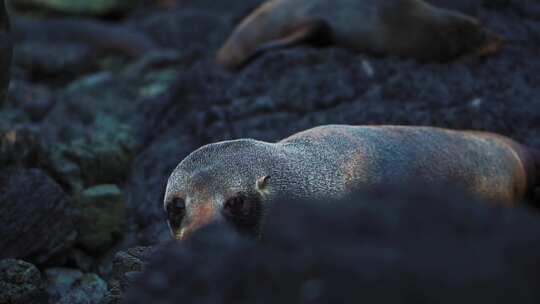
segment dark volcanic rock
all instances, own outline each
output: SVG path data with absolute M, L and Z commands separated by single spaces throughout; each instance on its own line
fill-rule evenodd
M 50 12 L 66 14 L 81 15 L 94 15 L 98 16 L 127 11 L 136 2 L 129 0 L 99 0 L 95 1 L 77 0 L 55 0 L 51 1 L 49 0 L 15 0 L 11 3 L 16 7 L 24 11 L 28 10 L 36 12 Z
M 47 291 L 56 304 L 98 304 L 105 294 L 107 290 L 107 284 L 99 277 L 95 274 L 91 273 L 85 274 L 75 269 L 55 268 L 51 268 L 44 271 L 48 282 Z
M 52 44 L 41 42 L 25 42 L 16 45 L 13 58 L 14 63 L 24 68 L 29 71 L 34 79 L 42 79 L 47 76 L 49 82 L 52 78 L 56 81 L 67 82 L 80 75 L 97 69 L 97 59 L 91 48 L 81 44 L 67 43 L 58 43 Z M 57 55 L 62 53 L 62 57 Z
M 10 77 L 10 71 L 12 51 L 12 39 L 10 34 L 9 23 L 8 15 L 6 10 L 4 0 L 0 1 L 0 105 L 2 105 L 5 99 Z
M 116 54 L 134 58 L 144 55 L 148 52 L 153 51 L 158 49 L 154 42 L 145 35 L 126 26 L 121 25 L 88 18 L 55 18 L 36 20 L 28 18 L 17 17 L 13 19 L 13 35 L 18 43 L 31 43 L 36 42 L 43 43 L 42 47 L 46 50 L 48 46 L 53 46 L 57 44 L 76 44 L 91 48 L 92 53 L 97 53 L 96 59 L 105 54 Z M 34 53 L 39 54 L 39 49 Z
M 76 234 L 75 225 L 78 215 L 71 201 L 60 187 L 42 171 L 35 169 L 31 170 L 6 170 L 0 171 L 0 249 L 0 257 L 24 259 L 39 264 L 45 262 L 55 255 L 60 253 L 69 248 L 75 239 Z
M 45 284 L 39 271 L 35 266 L 24 261 L 12 259 L 0 260 L 0 303 L 5 304 L 47 304 L 49 298 L 45 290 Z
M 157 249 L 150 247 L 135 247 L 117 253 L 114 258 L 113 263 L 113 270 L 111 278 L 109 281 L 109 291 L 103 299 L 102 304 L 113 304 L 120 303 L 123 298 L 124 294 L 128 287 L 132 282 L 134 277 L 145 269 L 146 265 Z
M 125 217 L 124 212 L 125 206 L 123 193 L 116 185 L 99 185 L 84 190 L 78 197 L 77 202 L 81 210 L 81 219 L 79 225 L 78 244 L 87 251 L 95 254 L 104 253 L 123 235 Z
M 358 195 L 342 202 L 303 203 L 278 200 L 269 213 L 259 242 L 242 239 L 224 226 L 218 225 L 205 229 L 186 242 L 172 244 L 167 247 L 129 289 L 125 303 L 176 303 L 180 300 L 189 303 L 335 303 L 344 301 L 354 303 L 368 302 L 387 303 L 486 303 L 490 302 L 537 303 L 540 299 L 540 292 L 535 286 L 539 278 L 540 248 L 540 218 L 524 210 L 494 208 L 471 200 L 448 189 L 439 189 L 438 193 L 426 194 L 425 188 L 419 191 L 399 191 L 381 188 L 381 192 L 368 195 Z
M 7 128 L 3 128 L 0 124 L 0 168 L 4 167 L 15 167 L 32 168 L 39 167 L 45 164 L 47 157 L 38 132 L 34 129 L 26 126 L 22 126 Z
M 217 47 L 226 33 L 230 26 L 227 22 L 227 14 L 217 13 L 212 13 L 207 11 L 188 9 L 181 9 L 163 14 L 151 15 L 141 20 L 137 20 L 137 26 L 145 32 L 161 45 L 168 48 L 178 49 L 182 48 L 185 51 L 191 48 L 197 47 L 201 47 L 213 49 Z
M 10 88 L 9 103 L 15 107 L 23 110 L 29 117 L 33 121 L 38 121 L 42 120 L 55 104 L 54 95 L 47 87 L 28 83 L 24 81 L 12 81 Z

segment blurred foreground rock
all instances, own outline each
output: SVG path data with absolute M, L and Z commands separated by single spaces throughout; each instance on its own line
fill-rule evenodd
M 45 290 L 46 285 L 38 269 L 33 265 L 23 261 L 14 259 L 5 259 L 0 261 L 0 303 L 5 304 L 48 304 L 49 298 Z
M 78 211 L 70 199 L 58 184 L 42 171 L 35 169 L 29 170 L 0 170 L 0 249 L 0 258 L 11 258 L 24 259 L 37 264 L 43 263 L 70 248 L 76 237 L 76 224 L 78 220 Z
M 540 291 L 536 286 L 540 275 L 540 217 L 522 209 L 499 209 L 471 200 L 448 189 L 436 189 L 428 195 L 422 187 L 412 191 L 394 190 L 389 188 L 367 195 L 358 195 L 342 202 L 309 202 L 303 203 L 279 200 L 266 217 L 262 238 L 259 242 L 241 238 L 226 226 L 218 225 L 205 229 L 186 242 L 176 242 L 160 253 L 129 289 L 125 303 L 176 303 L 180 300 L 187 303 L 335 303 L 340 302 L 367 303 L 539 303 Z

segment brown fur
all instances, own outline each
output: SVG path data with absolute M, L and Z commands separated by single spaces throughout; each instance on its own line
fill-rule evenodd
M 339 198 L 358 188 L 375 188 L 379 186 L 417 182 L 433 185 L 449 185 L 461 187 L 479 198 L 496 205 L 514 206 L 532 193 L 538 182 L 540 158 L 538 152 L 501 135 L 486 132 L 470 131 L 459 131 L 430 127 L 396 126 L 364 126 L 326 125 L 299 132 L 276 143 L 271 143 L 247 139 L 220 142 L 204 146 L 193 152 L 180 163 L 169 178 L 164 203 L 165 210 L 173 202 L 175 197 L 182 197 L 186 202 L 186 213 L 179 228 L 182 238 L 211 221 L 223 217 L 226 202 L 239 197 L 246 198 L 241 210 L 246 212 L 227 220 L 256 231 L 263 210 L 272 198 L 278 196 L 294 197 L 303 199 L 329 197 Z M 259 182 L 263 177 L 268 177 L 263 184 Z M 178 231 L 173 230 L 173 235 L 178 236 Z
M 445 150 L 438 153 L 431 151 L 418 151 L 417 159 L 425 159 L 424 164 L 414 167 L 415 172 L 393 172 L 393 175 L 404 176 L 415 176 L 427 179 L 436 172 L 442 161 L 449 163 L 451 168 L 456 166 L 451 163 L 467 162 L 471 156 L 463 149 L 474 149 L 472 151 L 479 148 L 471 148 L 464 146 L 469 140 L 472 144 L 486 142 L 492 146 L 491 150 L 485 150 L 486 154 L 493 153 L 493 158 L 498 159 L 499 165 L 506 164 L 508 169 L 504 171 L 497 169 L 500 176 L 500 182 L 511 180 L 513 186 L 501 191 L 493 189 L 497 176 L 483 176 L 473 172 L 483 168 L 471 168 L 455 171 L 442 172 L 449 180 L 453 180 L 477 194 L 482 198 L 500 204 L 510 206 L 518 202 L 531 192 L 539 181 L 538 177 L 540 173 L 538 166 L 540 158 L 537 150 L 526 147 L 507 137 L 495 133 L 475 131 L 457 131 L 439 128 L 421 127 L 386 126 L 366 126 L 362 129 L 377 129 L 383 131 L 380 137 L 381 142 L 401 142 L 413 145 L 417 139 L 410 136 L 416 132 L 425 133 L 420 137 L 425 139 L 419 145 L 426 143 L 434 147 L 441 146 Z M 382 154 L 374 155 L 367 149 L 371 144 L 355 132 L 354 128 L 348 129 L 338 125 L 313 128 L 293 135 L 279 142 L 284 143 L 308 141 L 330 146 L 339 144 L 334 142 L 337 138 L 343 143 L 347 143 L 359 147 L 347 153 L 340 165 L 344 183 L 344 189 L 349 190 L 360 184 L 364 186 L 381 182 L 378 178 L 366 164 L 373 162 L 374 157 L 389 160 L 393 158 Z M 447 138 L 447 142 L 440 142 L 441 135 Z M 412 140 L 407 143 L 409 136 Z
M 423 60 L 449 60 L 470 52 L 476 52 L 482 56 L 498 52 L 502 45 L 502 39 L 482 28 L 474 18 L 456 12 L 435 7 L 421 0 L 268 0 L 240 23 L 217 54 L 217 62 L 227 68 L 233 69 L 241 67 L 254 57 L 267 50 L 313 41 L 324 36 L 324 40 L 360 52 L 387 55 L 395 55 Z
M 179 239 L 183 240 L 189 236 L 192 232 L 201 227 L 207 224 L 213 220 L 216 214 L 216 209 L 211 202 L 207 202 L 200 204 L 196 207 L 192 209 L 190 217 L 191 219 L 188 224 L 185 225 L 180 232 Z

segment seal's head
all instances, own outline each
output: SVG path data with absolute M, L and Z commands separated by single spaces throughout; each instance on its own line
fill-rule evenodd
M 441 60 L 453 59 L 465 54 L 474 54 L 480 56 L 487 56 L 495 54 L 501 51 L 505 43 L 504 38 L 486 28 L 476 19 L 458 12 L 448 11 L 441 9 L 439 14 L 433 27 L 425 28 L 418 32 L 424 32 L 428 38 L 423 41 L 431 46 L 425 48 L 428 52 L 425 56 L 429 61 L 430 59 Z
M 270 174 L 265 169 L 265 163 L 268 158 L 265 154 L 269 144 L 252 140 L 243 139 L 217 143 L 204 146 L 193 152 L 180 163 L 171 175 L 168 181 L 164 198 L 164 208 L 167 214 L 169 227 L 174 238 L 183 240 L 196 230 L 214 221 L 226 221 L 241 232 L 257 236 L 266 201 L 270 192 Z
M 424 61 L 446 61 L 455 59 L 466 54 L 474 54 L 482 56 L 494 54 L 500 51 L 504 44 L 504 39 L 484 27 L 477 19 L 459 12 L 436 7 L 422 1 L 389 1 L 381 6 L 381 16 L 385 23 L 385 35 L 387 43 L 386 48 L 393 50 L 402 56 L 415 58 Z M 395 3 L 399 3 L 397 7 Z M 394 3 L 393 5 L 387 3 Z
M 484 27 L 478 20 L 458 13 L 448 14 L 448 27 L 444 34 L 448 35 L 448 50 L 454 54 L 461 54 L 472 53 L 481 56 L 486 56 L 495 54 L 501 51 L 505 43 L 505 39 L 501 36 Z

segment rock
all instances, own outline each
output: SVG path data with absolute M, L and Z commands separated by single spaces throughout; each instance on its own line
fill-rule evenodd
M 9 18 L 6 10 L 4 1 L 2 0 L 0 4 L 0 107 L 4 102 L 5 100 L 10 78 L 10 71 L 12 51 L 12 40 L 10 32 L 9 23 Z
M 14 64 L 22 67 L 31 72 L 32 77 L 37 80 L 52 79 L 57 82 L 66 82 L 70 81 L 84 73 L 87 73 L 97 69 L 98 63 L 91 48 L 81 44 L 61 42 L 52 44 L 45 42 L 28 41 L 16 45 L 13 58 Z
M 130 277 L 134 277 L 134 274 L 141 273 L 145 268 L 150 259 L 156 253 L 156 248 L 152 247 L 135 247 L 117 253 L 114 258 L 113 263 L 113 270 L 111 278 L 109 281 L 109 291 L 103 300 L 101 304 L 116 304 L 122 301 L 124 293 L 131 283 Z
M 142 98 L 149 99 L 158 97 L 168 91 L 177 78 L 178 74 L 177 70 L 179 65 L 182 63 L 182 58 L 174 51 L 163 51 L 159 52 L 152 52 L 143 57 L 139 60 L 130 65 L 121 73 L 128 79 L 138 80 L 143 75 L 144 75 L 141 80 L 142 83 L 138 84 L 138 95 Z
M 97 254 L 107 251 L 123 234 L 125 218 L 125 207 L 123 194 L 117 186 L 113 185 L 98 185 L 85 190 L 78 196 L 78 203 L 81 210 L 81 220 L 79 226 L 78 244 L 87 251 Z
M 178 50 L 181 49 L 187 53 L 191 53 L 193 49 L 201 48 L 202 47 L 206 50 L 213 50 L 218 47 L 233 25 L 230 21 L 230 16 L 222 11 L 212 12 L 208 10 L 203 10 L 186 8 L 184 9 L 170 10 L 165 13 L 153 14 L 146 13 L 145 17 L 135 20 L 137 27 L 146 33 L 161 45 Z M 226 6 L 233 6 L 237 3 L 227 3 Z M 197 27 L 190 26 L 197 23 Z M 190 44 L 186 44 L 187 40 Z
M 11 82 L 9 103 L 15 107 L 23 110 L 33 122 L 41 121 L 51 109 L 54 106 L 55 102 L 53 94 L 50 89 L 45 86 L 33 84 L 23 81 L 18 81 L 16 80 Z
M 59 268 L 50 268 L 45 270 L 45 274 L 47 281 L 47 292 L 55 302 L 58 301 L 71 290 L 76 281 L 80 280 L 83 275 L 81 271 L 75 269 Z
M 20 260 L 12 259 L 0 260 L 0 303 L 5 304 L 48 304 L 49 298 L 45 290 L 45 284 L 39 271 L 34 265 Z
M 47 153 L 44 149 L 41 140 L 41 138 L 36 129 L 25 125 L 13 127 L 3 128 L 0 125 L 0 167 L 38 168 L 45 165 L 47 161 Z
M 47 53 L 55 48 L 72 56 L 68 57 L 69 61 L 56 58 L 49 60 L 54 64 L 52 68 L 64 63 L 80 63 L 73 67 L 92 67 L 104 57 L 108 55 L 116 55 L 126 58 L 135 58 L 160 49 L 149 37 L 131 27 L 92 18 L 71 17 L 45 18 L 39 19 L 17 16 L 13 21 L 13 28 L 12 32 L 18 45 L 34 45 L 40 48 L 26 50 L 26 57 L 41 59 L 39 63 L 43 62 L 44 66 L 50 66 L 45 60 Z M 84 58 L 80 55 L 92 60 L 85 63 L 75 59 Z
M 528 209 L 509 209 L 497 208 L 475 201 L 448 187 L 428 190 L 417 186 L 403 186 L 403 188 L 382 188 L 372 193 L 361 193 L 341 201 L 297 202 L 286 199 L 276 201 L 268 211 L 260 240 L 243 239 L 225 223 L 216 224 L 201 231 L 185 242 L 172 242 L 158 253 L 146 269 L 129 288 L 124 303 L 176 303 L 180 300 L 187 303 L 335 303 L 347 298 L 347 302 L 408 303 L 461 303 L 496 302 L 537 303 L 540 293 L 535 284 L 540 277 L 537 266 L 540 262 L 540 216 Z
M 83 274 L 81 271 L 73 269 L 57 268 L 51 268 L 44 271 L 48 281 L 47 291 L 54 303 L 61 304 L 98 304 L 106 293 L 107 287 L 106 283 L 100 277 L 95 274 Z
M 120 12 L 124 12 L 132 6 L 135 2 L 132 0 L 95 0 L 91 1 L 81 0 L 12 0 L 13 5 L 21 9 L 27 10 L 27 9 L 48 11 L 57 13 L 79 15 L 101 15 L 99 16 Z
M 69 259 L 76 267 L 78 269 L 84 272 L 98 272 L 102 274 L 99 270 L 99 261 L 100 263 L 99 257 L 97 258 L 92 256 L 83 250 L 78 248 L 74 248 L 74 249 L 70 251 L 70 255 Z
M 70 248 L 76 237 L 76 224 L 78 220 L 78 211 L 70 199 L 58 184 L 42 171 L 35 169 L 29 170 L 0 170 L 0 249 L 0 258 L 11 258 L 24 259 L 37 264 L 41 264 Z
M 120 182 L 124 179 L 128 172 L 134 145 L 132 130 L 127 126 L 119 123 L 115 120 L 108 117 L 99 116 L 90 118 L 90 119 L 100 126 L 101 130 L 95 128 L 93 133 L 85 134 L 77 138 L 77 134 L 68 134 L 75 130 L 64 129 L 68 137 L 76 137 L 72 140 L 67 140 L 67 144 L 57 144 L 53 149 L 51 157 L 53 169 L 64 182 L 70 185 L 72 190 L 75 192 L 81 191 L 84 187 L 91 186 L 98 184 Z

